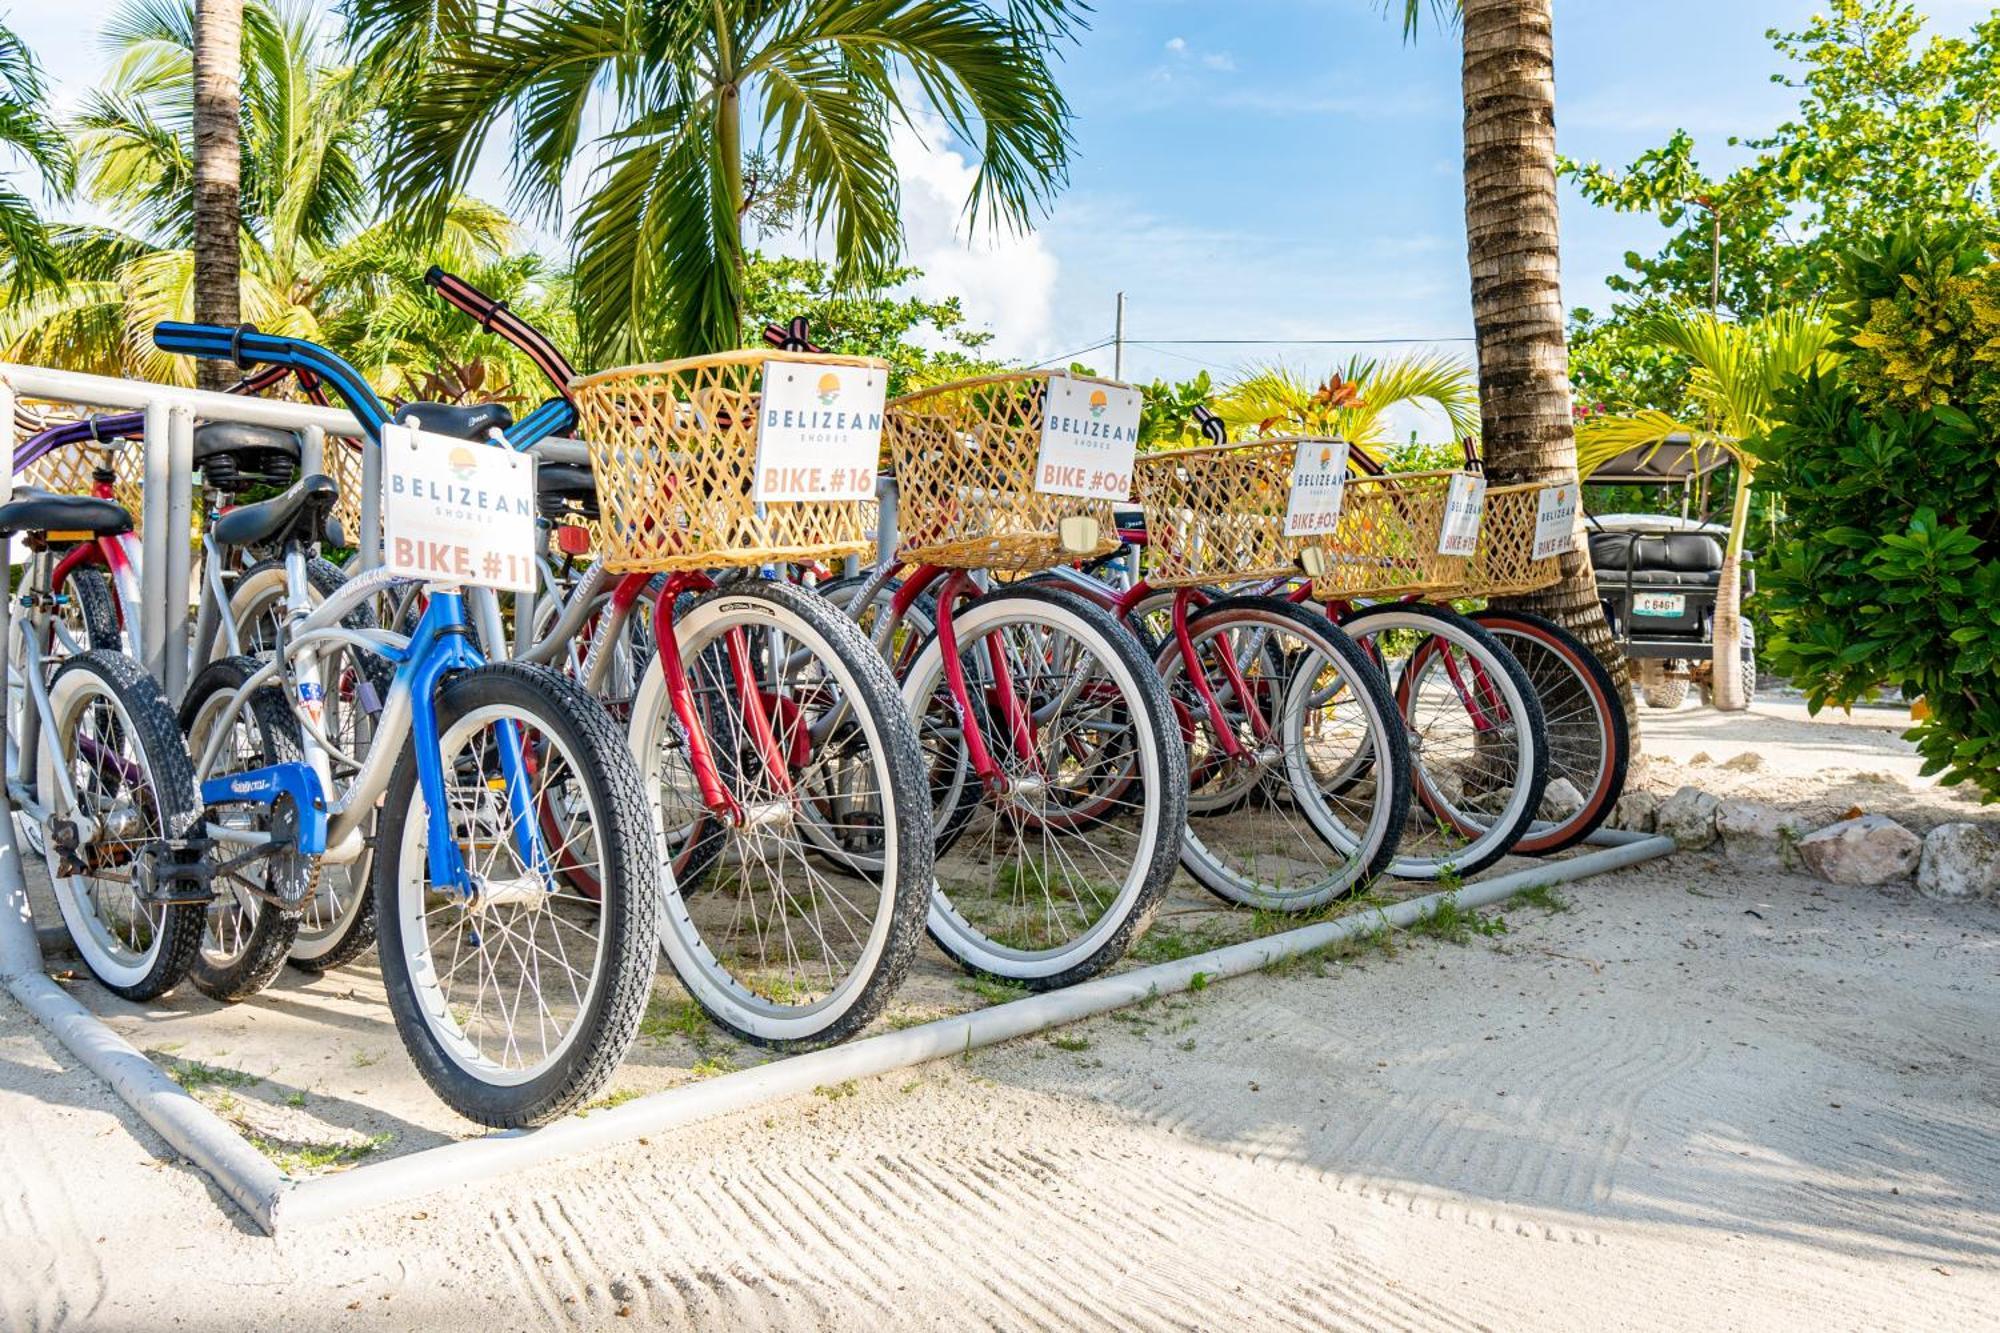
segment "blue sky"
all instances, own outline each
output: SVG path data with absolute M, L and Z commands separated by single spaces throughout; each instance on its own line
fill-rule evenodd
M 965 242 L 956 225 L 968 168 L 937 136 L 905 136 L 905 217 L 914 259 L 931 273 L 926 285 L 963 294 L 971 317 L 995 330 L 995 351 L 1027 360 L 1056 356 L 1109 336 L 1116 291 L 1128 293 L 1126 378 L 1227 371 L 1250 360 L 1279 358 L 1318 370 L 1360 348 L 1161 345 L 1158 339 L 1462 338 L 1471 332 L 1463 238 L 1455 43 L 1431 30 L 1410 47 L 1370 0 L 1100 0 L 1091 29 L 1065 62 L 1063 80 L 1077 114 L 1073 182 L 1032 237 Z M 1566 154 L 1621 164 L 1683 125 L 1696 134 L 1709 167 L 1729 165 L 1728 135 L 1766 132 L 1794 102 L 1768 78 L 1779 67 L 1764 30 L 1799 27 L 1816 7 L 1810 0 L 1557 0 L 1558 138 Z M 94 34 L 116 0 L 17 4 L 9 21 L 42 56 L 64 104 L 98 81 L 104 64 Z M 1652 250 L 1660 233 L 1649 220 L 1597 213 L 1572 195 L 1564 198 L 1565 301 L 1572 306 L 1605 303 L 1602 279 L 1629 249 Z M 1990 7 L 1990 0 L 1919 0 L 1940 28 L 1961 29 Z M 498 174 L 483 173 L 490 194 L 499 198 Z M 1086 358 L 1108 371 L 1108 350 Z

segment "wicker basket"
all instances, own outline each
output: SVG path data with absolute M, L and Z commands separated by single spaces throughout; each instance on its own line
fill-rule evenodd
M 1553 585 L 1560 577 L 1560 558 L 1552 557 L 1537 561 L 1532 558 L 1540 492 L 1547 488 L 1545 482 L 1489 488 L 1477 549 L 1465 566 L 1464 580 L 1444 590 L 1451 597 L 1487 597 L 1525 593 Z
M 863 502 L 842 500 L 757 503 L 752 496 L 758 452 L 758 398 L 764 364 L 785 361 L 886 370 L 886 363 L 873 359 L 755 349 L 614 370 L 581 377 L 569 386 L 580 415 L 576 435 L 588 441 L 602 515 L 594 544 L 608 572 L 679 571 L 794 561 L 839 559 L 866 550 L 875 533 L 863 520 Z
M 1139 456 L 1135 466 L 1135 487 L 1147 517 L 1148 583 L 1159 587 L 1266 580 L 1297 572 L 1297 539 L 1285 536 L 1295 440 L 1200 447 Z
M 1314 572 L 1314 595 L 1324 601 L 1430 593 L 1458 587 L 1466 581 L 1469 557 L 1440 555 L 1438 547 L 1453 470 L 1352 477 L 1347 480 L 1339 524 L 1330 536 L 1296 540 L 1301 563 Z
M 899 489 L 900 559 L 906 562 L 1020 574 L 1111 552 L 1118 546 L 1112 502 L 1040 493 L 1033 485 L 1042 436 L 1044 392 L 1053 372 L 1041 371 L 988 376 L 955 382 L 900 397 L 890 402 L 885 434 Z M 1089 381 L 1124 388 L 1109 379 Z

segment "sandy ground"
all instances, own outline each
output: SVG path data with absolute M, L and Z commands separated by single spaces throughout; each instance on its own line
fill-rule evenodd
M 270 1240 L 259 1235 L 9 1002 L 0 1001 L 0 1328 L 600 1327 L 633 1324 L 836 1327 L 2000 1327 L 2000 904 L 1950 906 L 1787 876 L 1748 876 L 1707 856 L 1685 856 L 1574 886 L 1562 911 L 1510 906 L 1504 932 L 1424 939 L 1238 982 L 956 1060 L 815 1095 L 569 1165 Z M 200 1092 L 282 1151 L 350 1143 L 406 1152 L 465 1132 L 404 1083 L 403 1061 L 364 967 L 223 1012 L 189 1001 L 141 1013 L 77 982 L 77 994 L 165 1064 L 219 1072 Z M 1701 785 L 1810 804 L 1863 803 L 1925 826 L 1976 808 L 1913 777 L 1899 714 L 1806 725 L 1802 710 L 1772 704 L 1747 717 L 1647 713 L 1647 786 Z M 650 1089 L 751 1057 L 663 1007 L 621 1087 Z M 901 1011 L 908 1019 L 980 1002 L 932 961 Z M 1166 930 L 1207 923 L 1184 902 Z

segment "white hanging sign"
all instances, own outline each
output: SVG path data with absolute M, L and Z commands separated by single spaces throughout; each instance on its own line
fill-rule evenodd
M 469 441 L 392 423 L 382 429 L 384 558 L 392 573 L 435 584 L 471 585 L 526 592 L 537 587 L 535 459 L 503 446 Z
M 757 459 L 753 497 L 758 503 L 815 500 L 861 500 L 874 498 L 886 399 L 886 371 L 879 368 L 772 359 L 763 363 Z
M 1487 486 L 1484 479 L 1474 474 L 1461 472 L 1453 475 L 1449 484 L 1446 512 L 1441 526 L 1438 550 L 1440 555 L 1469 557 L 1476 551 L 1483 518 Z
M 1034 485 L 1036 492 L 1122 502 L 1130 497 L 1141 410 L 1141 393 L 1136 387 L 1076 378 L 1059 372 L 1048 377 L 1043 406 L 1043 424 Z
M 1335 531 L 1341 516 L 1348 462 L 1348 444 L 1343 440 L 1310 439 L 1299 441 L 1295 450 L 1284 532 L 1286 537 L 1323 535 Z
M 1538 561 L 1575 550 L 1580 493 L 1579 487 L 1573 483 L 1543 488 L 1538 494 L 1532 559 Z

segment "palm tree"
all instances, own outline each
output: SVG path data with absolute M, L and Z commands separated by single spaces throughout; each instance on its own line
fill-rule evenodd
M 461 195 L 451 199 L 438 242 L 420 251 L 393 220 L 370 223 L 368 136 L 375 103 L 351 70 L 329 62 L 313 10 L 276 11 L 253 0 L 243 9 L 240 232 L 240 312 L 264 330 L 314 338 L 384 336 L 396 318 L 408 318 L 426 266 L 433 261 L 466 268 L 496 261 L 508 249 L 513 227 L 499 211 Z M 188 319 L 201 310 L 199 233 L 186 204 L 194 187 L 193 143 L 195 13 L 184 0 L 141 0 L 116 14 L 104 34 L 117 55 L 108 85 L 88 98 L 73 127 L 91 199 L 110 213 L 116 225 L 54 228 L 54 244 L 70 281 L 62 291 L 41 291 L 0 308 L 0 344 L 11 357 L 94 372 L 187 383 L 192 369 L 187 359 L 157 352 L 150 331 L 161 319 Z
M 1223 392 L 1215 409 L 1229 426 L 1266 433 L 1275 430 L 1333 435 L 1378 451 L 1389 445 L 1387 413 L 1394 405 L 1420 405 L 1443 414 L 1455 439 L 1475 435 L 1480 427 L 1477 386 L 1468 367 L 1441 353 L 1411 353 L 1385 361 L 1356 357 L 1316 384 L 1281 364 L 1255 369 Z
M 1747 707 L 1748 697 L 1741 674 L 1741 558 L 1755 468 L 1754 456 L 1739 446 L 1770 429 L 1777 392 L 1787 380 L 1831 363 L 1834 332 L 1816 310 L 1782 311 L 1742 325 L 1707 312 L 1675 310 L 1654 315 L 1636 326 L 1640 336 L 1682 356 L 1692 365 L 1686 396 L 1699 413 L 1688 421 L 1657 411 L 1589 419 L 1578 427 L 1578 462 L 1584 475 L 1627 450 L 1656 448 L 1677 435 L 1689 439 L 1696 448 L 1725 448 L 1738 463 L 1731 528 L 1718 590 L 1713 641 L 1712 699 L 1717 708 L 1730 711 Z
M 744 300 L 745 220 L 773 208 L 821 228 L 831 241 L 837 281 L 865 285 L 893 268 L 903 246 L 891 128 L 927 107 L 973 147 L 979 166 L 967 211 L 988 224 L 1025 226 L 1067 178 L 1069 110 L 1052 77 L 1052 45 L 1073 27 L 1072 0 L 715 0 L 711 3 L 635 3 L 631 0 L 558 0 L 530 7 L 499 0 L 354 0 L 354 28 L 374 67 L 402 70 L 390 196 L 409 215 L 433 223 L 449 189 L 462 187 L 496 125 L 512 121 L 512 175 L 520 202 L 547 219 L 561 214 L 565 182 L 579 162 L 591 163 L 588 191 L 570 229 L 585 355 L 599 363 L 737 346 Z M 408 70 L 410 50 L 424 51 L 421 71 Z
M 47 90 L 38 64 L 21 40 L 10 30 L 0 25 L 0 144 L 27 163 L 45 184 L 66 193 L 74 179 L 74 164 L 67 140 L 46 114 Z M 0 178 L 0 243 L 12 256 L 10 267 L 14 295 L 18 296 L 40 284 L 60 284 L 62 276 L 57 256 L 30 199 L 4 178 Z
M 244 0 L 196 0 L 192 53 L 192 85 L 193 185 L 192 198 L 194 317 L 203 322 L 232 326 L 240 322 L 240 224 L 241 154 L 238 105 L 240 100 Z M 224 389 L 236 371 L 218 362 L 202 360 L 197 371 L 204 388 Z
M 1427 7 L 1443 26 L 1455 23 L 1461 31 L 1466 219 L 1481 400 L 1482 435 L 1487 473 L 1498 484 L 1551 480 L 1574 473 L 1576 454 L 1561 292 L 1555 134 L 1552 0 L 1384 0 L 1401 11 L 1406 36 L 1415 38 Z M 1629 668 L 1605 621 L 1588 555 L 1579 551 L 1561 557 L 1562 578 L 1554 588 L 1501 601 L 1549 616 L 1574 632 L 1608 665 L 1621 691 L 1634 738 L 1639 734 Z

